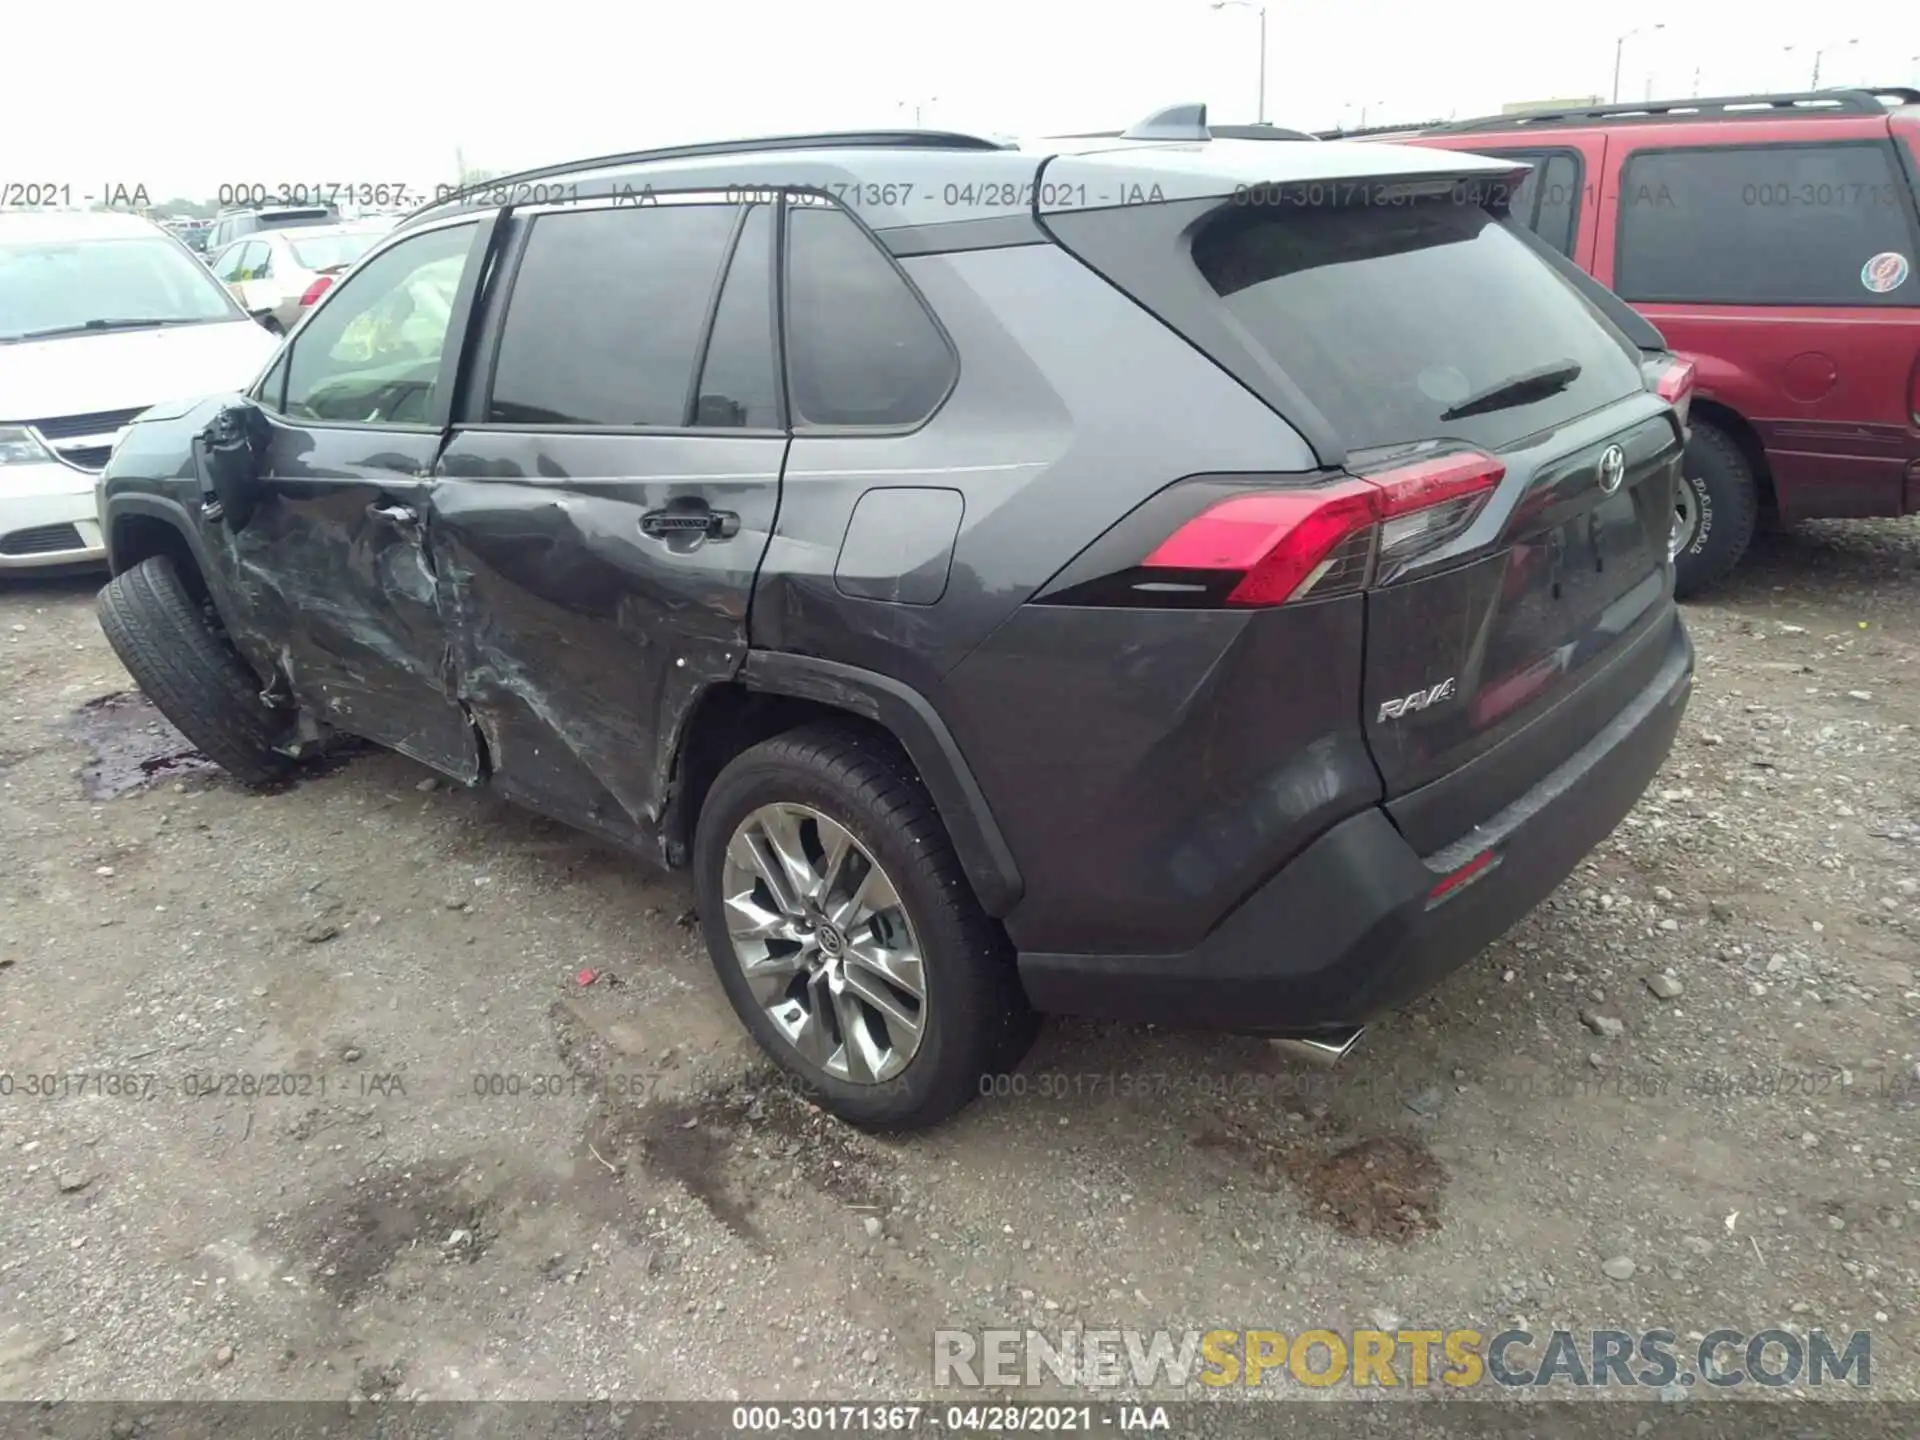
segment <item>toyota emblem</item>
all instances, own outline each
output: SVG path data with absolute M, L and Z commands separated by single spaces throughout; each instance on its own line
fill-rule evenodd
M 1611 495 L 1618 491 L 1624 479 L 1626 464 L 1623 450 L 1617 445 L 1610 445 L 1602 454 L 1598 467 L 1598 479 L 1602 494 Z

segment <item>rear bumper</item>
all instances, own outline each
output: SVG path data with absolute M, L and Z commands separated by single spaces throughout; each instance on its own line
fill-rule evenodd
M 1042 1011 L 1252 1033 L 1304 1034 L 1356 1025 L 1410 1001 L 1479 953 L 1542 901 L 1631 809 L 1670 751 L 1690 692 L 1694 656 L 1685 629 L 1675 622 L 1670 650 L 1655 677 L 1595 738 L 1499 814 L 1434 856 L 1418 857 L 1382 809 L 1372 807 L 1334 826 L 1234 910 L 1192 951 L 1175 955 L 1020 954 L 1018 967 L 1029 998 Z M 1442 878 L 1489 849 L 1495 862 L 1436 903 L 1428 897 Z

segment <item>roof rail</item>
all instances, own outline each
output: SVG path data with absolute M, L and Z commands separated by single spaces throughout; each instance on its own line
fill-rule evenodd
M 1920 92 L 1899 88 L 1845 88 L 1829 90 L 1742 95 L 1529 111 L 1480 117 L 1428 127 L 1424 133 L 1455 133 L 1571 126 L 1603 121 L 1658 123 L 1724 119 L 1772 119 L 1848 114 L 1884 114 L 1890 107 L 1885 101 L 1891 97 L 1895 105 L 1920 103 Z
M 1324 141 L 1337 140 L 1365 136 L 1423 132 L 1445 127 L 1451 122 L 1436 119 L 1426 121 L 1406 122 L 1348 129 L 1338 128 L 1313 132 L 1313 138 Z
M 526 183 L 584 171 L 661 161 L 804 149 L 833 148 L 1000 150 L 1011 148 L 1001 142 L 979 136 L 943 131 L 904 130 L 831 132 L 700 143 L 615 154 L 547 165 L 475 182 L 409 213 L 418 215 L 506 185 Z
M 1210 127 L 1211 138 L 1222 139 L 1284 140 L 1293 141 L 1314 141 L 1321 138 L 1312 133 L 1276 126 L 1264 122 L 1252 125 L 1215 125 Z

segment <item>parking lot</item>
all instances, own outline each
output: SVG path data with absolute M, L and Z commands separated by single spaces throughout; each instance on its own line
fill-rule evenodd
M 0 591 L 0 1069 L 0 1392 L 7 1398 L 895 1397 L 928 1392 L 931 1333 L 980 1326 L 1580 1328 L 1872 1331 L 1877 1395 L 1920 1399 L 1920 1131 L 1920 525 L 1896 521 L 1818 524 L 1762 538 L 1728 587 L 1687 613 L 1700 656 L 1698 688 L 1674 755 L 1637 810 L 1541 911 L 1415 1009 L 1374 1030 L 1339 1070 L 1312 1071 L 1256 1040 L 1055 1022 L 1018 1073 L 939 1131 L 895 1141 L 849 1131 L 787 1095 L 739 1028 L 712 976 L 684 883 L 378 751 L 349 756 L 273 795 L 248 795 L 193 759 L 131 689 L 93 619 L 93 579 L 10 582 Z

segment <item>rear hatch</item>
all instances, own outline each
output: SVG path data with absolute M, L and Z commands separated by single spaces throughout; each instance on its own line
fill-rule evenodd
M 1647 387 L 1640 350 L 1497 213 L 1505 187 L 1470 169 L 1459 185 L 1376 183 L 1362 171 L 1359 180 L 1235 188 L 1223 203 L 1187 203 L 1179 235 L 1202 286 L 1143 285 L 1134 295 L 1280 407 L 1330 464 L 1350 476 L 1405 475 L 1411 464 L 1466 478 L 1458 504 L 1429 506 L 1381 525 L 1368 589 L 1362 727 L 1384 783 L 1390 813 L 1422 854 L 1445 848 L 1524 793 L 1596 735 L 1652 679 L 1666 655 L 1674 622 L 1666 548 L 1682 437 L 1672 409 Z M 1099 223 L 1141 225 L 1146 207 L 1047 217 L 1065 245 L 1128 290 L 1149 247 L 1105 244 Z M 1319 164 L 1334 150 L 1391 148 L 1314 146 Z

